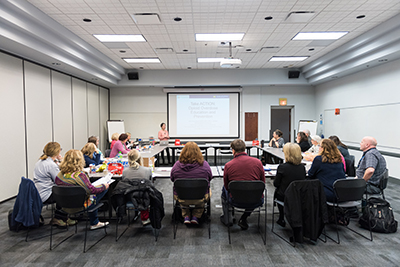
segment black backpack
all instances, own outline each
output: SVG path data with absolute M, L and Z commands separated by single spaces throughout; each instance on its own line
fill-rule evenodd
M 380 198 L 372 197 L 367 200 L 367 205 L 364 209 L 363 214 L 359 219 L 359 223 L 362 228 L 369 229 L 369 225 L 368 218 L 370 222 L 371 231 L 375 232 L 386 233 L 393 233 L 397 231 L 397 227 L 398 223 L 394 218 L 393 211 L 391 207 L 389 202 Z

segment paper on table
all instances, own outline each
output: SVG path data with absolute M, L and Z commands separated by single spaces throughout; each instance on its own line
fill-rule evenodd
M 278 164 L 267 164 L 264 166 L 264 170 L 277 170 L 278 166 L 280 165 Z
M 107 175 L 99 179 L 92 183 L 92 185 L 97 186 L 103 184 L 110 184 L 116 180 L 110 178 L 112 178 L 112 173 L 108 173 Z

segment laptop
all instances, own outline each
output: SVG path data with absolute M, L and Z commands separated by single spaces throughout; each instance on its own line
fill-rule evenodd
M 164 141 L 160 141 L 160 146 L 168 146 L 169 145 L 169 141 L 167 140 L 162 140 Z

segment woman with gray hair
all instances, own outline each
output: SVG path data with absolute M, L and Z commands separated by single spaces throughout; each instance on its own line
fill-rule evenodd
M 132 149 L 128 154 L 128 159 L 129 167 L 124 169 L 121 179 L 121 181 L 133 179 L 147 179 L 151 180 L 152 175 L 152 171 L 151 168 L 145 167 L 143 165 L 143 161 L 140 152 L 135 149 Z M 141 211 L 141 216 L 142 224 L 145 225 L 150 224 L 149 213 L 148 209 L 143 211 Z

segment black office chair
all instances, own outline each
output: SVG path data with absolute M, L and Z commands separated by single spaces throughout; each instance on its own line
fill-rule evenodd
M 111 149 L 106 149 L 105 152 L 104 156 L 105 158 L 109 158 L 111 151 Z
M 351 177 L 355 177 L 356 176 L 355 165 L 355 157 L 354 155 L 350 155 L 350 160 L 345 159 L 346 168 L 346 172 L 347 176 Z
M 59 206 L 70 216 L 79 216 L 83 214 L 86 218 L 86 222 L 84 242 L 84 247 L 83 252 L 86 253 L 86 243 L 88 227 L 88 223 L 89 219 L 88 217 L 88 213 L 99 209 L 104 203 L 99 203 L 90 209 L 85 209 L 84 204 L 87 198 L 86 190 L 80 186 L 53 186 L 52 190 L 52 194 L 54 199 Z M 69 236 L 64 239 L 54 247 L 52 245 L 53 230 L 53 226 L 51 226 L 50 243 L 50 251 L 68 239 L 72 236 L 77 233 L 78 222 L 75 226 L 75 233 Z M 91 246 L 88 250 L 102 240 L 107 234 L 106 227 L 104 227 L 105 235 Z M 52 218 L 54 218 L 54 215 L 52 211 Z M 51 210 L 54 211 L 54 208 Z
M 340 244 L 339 229 L 337 219 L 337 214 L 336 210 L 339 208 L 357 208 L 361 206 L 362 201 L 366 186 L 366 183 L 364 179 L 339 179 L 334 182 L 333 187 L 336 197 L 336 202 L 327 202 L 327 205 L 333 207 L 336 227 L 337 237 L 337 241 L 328 236 L 327 237 L 338 244 Z M 344 226 L 348 229 L 357 234 L 371 241 L 373 240 L 372 232 L 369 228 L 370 238 L 364 235 L 345 225 Z
M 118 217 L 119 212 L 120 206 L 117 206 L 115 211 L 116 211 L 117 216 L 116 225 L 116 234 L 115 238 L 116 242 L 118 241 L 127 230 L 130 226 L 131 222 L 130 217 L 130 211 L 135 211 L 135 217 L 133 218 L 133 222 L 134 221 L 138 218 L 140 213 L 139 211 L 130 200 L 125 204 L 125 208 L 127 212 L 128 216 L 127 215 L 128 224 L 126 228 L 124 230 L 119 236 L 118 234 L 118 230 L 120 222 L 120 218 L 122 217 Z
M 252 181 L 231 181 L 228 186 L 228 190 L 232 197 L 232 202 L 228 201 L 228 217 L 232 215 L 233 218 L 235 210 L 241 212 L 245 212 L 245 208 L 254 208 L 253 212 L 258 212 L 258 230 L 262 238 L 265 246 L 266 244 L 266 235 L 267 213 L 266 209 L 267 205 L 266 201 L 267 197 L 267 193 L 264 181 L 254 180 Z M 264 211 L 264 232 L 263 234 L 260 225 L 261 211 Z M 230 224 L 228 224 L 228 230 L 229 244 L 231 244 L 231 233 Z M 265 203 L 260 205 L 260 201 L 263 197 L 263 193 Z M 231 221 L 229 217 L 227 221 Z
M 184 200 L 194 200 L 203 199 L 205 194 L 209 191 L 209 184 L 206 178 L 188 178 L 186 179 L 177 179 L 174 183 L 174 188 L 176 192 L 179 199 Z M 211 238 L 210 224 L 211 218 L 211 195 L 208 200 L 204 202 L 206 203 L 204 208 L 205 212 L 203 214 L 204 218 L 208 225 L 209 238 Z M 180 207 L 182 209 L 197 209 L 192 205 L 184 205 L 180 204 L 178 200 L 174 202 L 174 213 L 178 211 L 177 207 Z M 173 214 L 173 222 L 174 228 L 173 226 L 174 239 L 176 238 L 176 234 L 178 226 L 178 222 L 177 218 L 178 214 Z
M 293 181 L 288 187 L 285 193 L 285 197 L 288 201 L 289 208 L 285 210 L 285 215 L 288 216 L 290 226 L 296 227 L 297 227 L 296 231 L 291 227 L 291 237 L 287 238 L 287 239 L 274 230 L 275 222 L 275 205 L 280 205 L 284 207 L 285 203 L 274 198 L 274 202 L 272 214 L 272 226 L 271 231 L 276 235 L 286 242 L 295 247 L 296 242 L 302 242 L 304 236 L 310 238 L 310 240 L 315 241 L 318 239 L 325 243 L 327 238 L 321 240 L 320 234 L 324 232 L 324 226 L 328 221 L 327 209 L 325 204 L 326 200 L 324 191 L 323 190 L 323 186 L 317 178 L 313 180 L 303 180 Z M 292 197 L 299 197 L 304 201 L 292 201 L 290 194 L 293 193 Z M 286 210 L 297 210 L 295 215 L 286 212 Z M 315 205 L 315 203 L 323 203 L 320 205 Z

